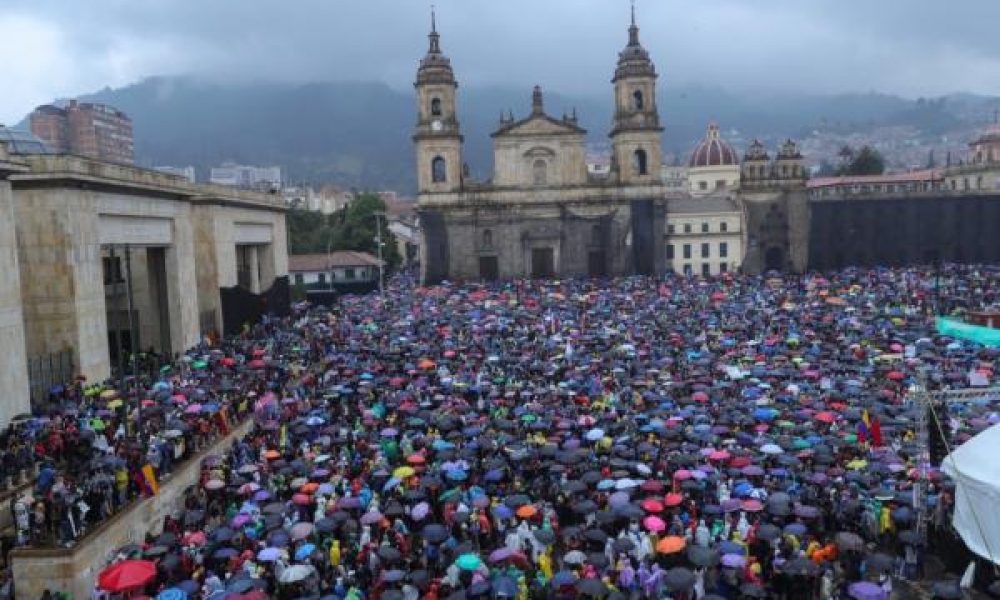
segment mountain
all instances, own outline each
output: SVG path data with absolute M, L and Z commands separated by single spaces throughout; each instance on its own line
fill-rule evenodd
M 110 104 L 126 112 L 133 120 L 137 161 L 142 165 L 195 165 L 200 179 L 207 179 L 209 168 L 228 160 L 244 163 L 282 165 L 289 181 L 309 183 L 331 182 L 346 187 L 389 189 L 411 194 L 415 187 L 411 133 L 415 115 L 413 92 L 396 90 L 384 84 L 367 82 L 324 82 L 304 84 L 253 83 L 222 84 L 185 77 L 153 77 L 120 89 L 107 88 L 80 99 Z M 966 94 L 934 99 L 907 100 L 896 96 L 875 93 L 828 96 L 801 94 L 740 94 L 713 87 L 667 88 L 660 90 L 659 106 L 666 128 L 663 139 L 665 152 L 684 154 L 702 137 L 707 121 L 717 120 L 738 148 L 757 136 L 772 146 L 785 137 L 803 138 L 816 131 L 849 132 L 870 130 L 878 126 L 912 125 L 930 137 L 985 118 L 997 104 L 997 99 Z M 459 91 L 460 118 L 466 142 L 466 159 L 475 177 L 488 177 L 492 159 L 490 134 L 502 112 L 512 108 L 516 117 L 527 114 L 530 104 L 530 88 L 518 89 L 507 87 L 462 87 Z M 546 110 L 555 117 L 574 108 L 595 145 L 606 143 L 611 114 L 612 91 L 609 85 L 606 94 L 580 97 L 546 91 Z

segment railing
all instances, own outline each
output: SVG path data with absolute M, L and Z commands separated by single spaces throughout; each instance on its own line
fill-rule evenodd
M 72 350 L 68 349 L 59 352 L 36 356 L 28 359 L 29 382 L 32 406 L 42 404 L 47 400 L 52 387 L 72 380 L 75 373 L 75 367 Z

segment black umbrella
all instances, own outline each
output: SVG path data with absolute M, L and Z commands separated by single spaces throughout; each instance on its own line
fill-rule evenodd
M 538 529 L 533 532 L 534 538 L 541 543 L 546 545 L 551 544 L 555 542 L 555 537 L 554 533 L 550 530 L 544 529 Z
M 427 525 L 422 529 L 421 534 L 423 538 L 432 543 L 439 543 L 445 541 L 449 536 L 448 530 L 444 525 L 432 523 Z
M 401 558 L 401 552 L 397 549 L 393 547 L 389 546 L 382 546 L 378 551 L 378 556 L 384 560 L 388 562 L 392 562 L 397 561 Z
M 576 581 L 576 588 L 580 595 L 592 598 L 604 598 L 608 592 L 607 586 L 600 579 L 594 578 L 587 578 Z
M 882 572 L 890 570 L 894 564 L 894 559 L 890 556 L 884 553 L 874 553 L 865 557 L 865 562 L 868 568 L 876 572 Z
M 719 556 L 717 552 L 709 548 L 698 546 L 689 546 L 687 550 L 687 555 L 692 564 L 702 567 L 713 566 L 719 563 Z
M 635 547 L 634 543 L 630 539 L 626 538 L 618 538 L 612 543 L 612 547 L 616 552 L 625 553 L 632 551 Z
M 683 567 L 676 567 L 667 571 L 664 576 L 664 582 L 672 591 L 684 591 L 693 587 L 696 581 L 696 577 L 692 571 Z

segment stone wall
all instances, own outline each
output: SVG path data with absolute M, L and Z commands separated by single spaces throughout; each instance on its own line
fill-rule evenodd
M 10 185 L 3 176 L 3 167 L 0 163 L 0 348 L 2 352 L 0 359 L 0 424 L 8 422 L 15 415 L 30 411 L 30 401 L 21 298 L 19 266 L 13 218 L 13 201 Z
M 199 481 L 201 458 L 209 454 L 220 454 L 226 452 L 236 440 L 248 433 L 252 426 L 252 420 L 248 420 L 200 454 L 177 468 L 169 479 L 160 483 L 160 494 L 139 501 L 90 532 L 72 548 L 17 548 L 11 552 L 11 562 L 17 599 L 36 600 L 45 589 L 69 593 L 74 599 L 89 598 L 97 576 L 113 557 L 117 549 L 130 543 L 141 543 L 149 532 L 159 534 L 164 518 L 179 508 L 185 490 Z

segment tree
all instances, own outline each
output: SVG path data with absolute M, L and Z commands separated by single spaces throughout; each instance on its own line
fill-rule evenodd
M 879 175 L 885 172 L 885 164 L 882 155 L 875 149 L 868 145 L 866 145 L 856 151 L 846 146 L 841 150 L 840 154 L 844 162 L 838 170 L 838 175 Z
M 381 222 L 381 234 L 383 245 L 383 258 L 386 262 L 386 268 L 391 271 L 400 265 L 401 259 L 394 235 L 389 231 L 384 202 L 378 195 L 370 193 L 360 193 L 344 208 L 327 216 L 313 212 L 301 210 L 289 210 L 287 220 L 291 254 L 306 254 L 342 250 L 364 251 L 378 257 L 377 242 L 377 223 Z M 383 213 L 379 219 L 376 213 Z

